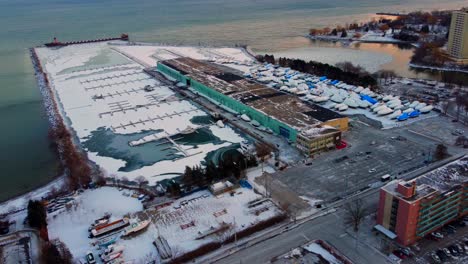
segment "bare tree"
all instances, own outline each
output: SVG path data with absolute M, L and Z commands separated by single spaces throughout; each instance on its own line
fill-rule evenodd
M 434 158 L 437 160 L 441 160 L 449 156 L 447 149 L 447 147 L 443 144 L 438 144 L 435 150 L 434 154 Z
M 346 214 L 345 219 L 345 223 L 352 226 L 354 231 L 358 233 L 360 225 L 361 224 L 366 214 L 366 209 L 362 200 L 360 199 L 356 199 L 355 201 L 349 202 L 345 205 Z
M 346 206 L 345 207 L 346 212 L 345 219 L 345 224 L 350 225 L 353 227 L 354 232 L 356 232 L 356 242 L 355 244 L 356 250 L 358 246 L 359 232 L 359 230 L 360 226 L 366 215 L 367 211 L 362 200 L 361 199 L 357 199 L 355 200 L 344 205 Z
M 447 99 L 447 101 L 442 102 L 442 110 L 444 115 L 446 115 L 450 105 L 450 103 Z
M 138 184 L 139 188 L 141 189 L 143 184 L 148 181 L 146 179 L 144 176 L 141 175 L 137 177 L 136 176 L 135 180 Z
M 459 93 L 456 97 L 455 100 L 457 107 L 457 120 L 459 120 L 460 111 L 463 106 L 464 106 L 464 102 L 465 100 L 466 94 Z

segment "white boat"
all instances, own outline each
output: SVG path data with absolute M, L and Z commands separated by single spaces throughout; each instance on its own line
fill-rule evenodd
M 411 108 L 411 107 L 403 111 L 403 113 L 410 113 L 414 111 L 414 108 Z
M 247 122 L 250 122 L 251 120 L 246 114 L 242 114 L 241 117 L 241 119 Z
M 336 104 L 332 107 L 335 109 L 338 109 L 344 105 L 345 104 L 339 103 L 341 104 Z
M 223 120 L 218 120 L 216 123 L 218 127 L 223 128 L 224 128 L 225 125 L 224 124 L 222 121 Z
M 425 107 L 426 106 L 428 105 L 425 103 L 421 103 L 416 106 L 415 107 L 416 110 L 419 110 Z
M 389 115 L 390 120 L 391 119 L 395 119 L 402 114 L 402 111 L 400 110 L 396 110 L 395 112 Z
M 390 107 L 392 107 L 392 105 L 396 105 L 401 104 L 401 102 L 398 98 L 397 100 L 392 100 L 388 102 L 387 103 L 386 105 Z
M 359 100 L 358 103 L 360 108 L 367 108 L 369 106 L 369 102 L 367 101 Z
M 294 94 L 299 90 L 296 88 L 291 88 L 286 91 L 288 92 Z
M 382 105 L 377 107 L 371 110 L 376 113 L 377 113 L 377 112 L 386 108 L 388 107 L 384 105 Z
M 361 86 L 358 86 L 354 91 L 357 93 L 359 93 L 365 89 Z
M 380 106 L 383 106 L 385 104 L 381 103 L 376 103 L 371 106 L 370 107 L 372 110 Z
M 310 99 L 314 102 L 318 103 L 323 102 L 325 102 L 329 100 L 329 97 L 327 96 L 315 96 Z
M 335 94 L 329 99 L 332 101 L 338 103 L 342 103 L 344 100 L 345 99 L 341 96 L 337 94 Z
M 411 108 L 413 108 L 421 102 L 418 101 L 414 101 L 408 106 Z
M 254 120 L 250 123 L 255 127 L 259 127 L 260 125 L 260 123 L 258 121 Z
M 392 100 L 394 97 L 391 95 L 386 95 L 388 96 L 385 96 L 381 99 L 385 102 Z
M 343 104 L 337 109 L 340 111 L 346 111 L 348 109 L 348 105 L 344 104 Z
M 126 248 L 122 245 L 110 245 L 104 250 L 103 254 L 100 256 L 102 257 L 102 255 L 108 255 L 111 253 L 113 253 L 124 252 L 122 251 Z
M 103 257 L 103 261 L 106 263 L 111 262 L 111 261 L 116 259 L 122 256 L 122 252 L 115 252 L 117 253 L 112 253 L 107 256 L 105 256 Z
M 137 222 L 132 224 L 126 228 L 124 230 L 122 236 L 127 236 L 138 232 L 142 230 L 143 230 L 149 226 L 150 222 L 149 220 L 142 220 L 144 221 Z
M 355 108 L 359 107 L 358 103 L 354 100 L 350 98 L 347 98 L 343 103 L 350 107 Z
M 184 130 L 180 131 L 180 134 L 190 134 L 196 131 L 196 129 L 190 126 L 187 126 Z
M 123 218 L 99 227 L 92 229 L 90 233 L 90 237 L 96 237 L 104 235 L 108 233 L 113 232 L 117 230 L 127 226 L 129 223 L 128 218 Z
M 400 104 L 401 105 L 398 105 L 391 107 L 392 109 L 397 110 L 404 108 L 404 106 Z
M 433 106 L 431 105 L 427 105 L 429 106 L 426 106 L 420 109 L 421 114 L 422 113 L 426 113 L 430 112 L 433 108 Z
M 376 113 L 380 116 L 383 116 L 391 113 L 394 111 L 390 108 L 386 107 L 384 108 L 377 112 L 379 113 Z
M 294 93 L 299 96 L 303 96 L 308 94 L 308 91 L 306 90 L 299 90 Z

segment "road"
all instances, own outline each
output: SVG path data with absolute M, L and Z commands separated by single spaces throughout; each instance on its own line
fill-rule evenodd
M 274 257 L 285 253 L 289 251 L 293 248 L 298 247 L 311 240 L 319 239 L 323 239 L 333 245 L 342 253 L 356 263 L 386 263 L 385 257 L 381 254 L 376 253 L 373 249 L 366 245 L 360 244 L 356 246 L 356 240 L 345 231 L 344 219 L 345 212 L 342 208 L 334 212 L 305 223 L 273 238 L 246 248 L 226 258 L 220 260 L 215 263 L 267 263 Z M 372 192 L 371 194 L 363 198 L 368 212 L 373 213 L 377 205 L 375 201 L 378 201 L 378 192 Z

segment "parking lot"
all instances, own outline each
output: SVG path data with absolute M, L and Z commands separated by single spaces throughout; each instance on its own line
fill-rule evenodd
M 432 159 L 432 153 L 435 148 L 434 142 L 430 141 L 417 142 L 405 134 L 401 136 L 403 129 L 382 130 L 371 127 L 359 121 L 353 121 L 351 130 L 345 133 L 344 137 L 349 146 L 342 150 L 336 150 L 324 153 L 312 160 L 312 164 L 302 164 L 273 175 L 283 183 L 300 194 L 326 201 L 332 201 L 338 198 L 366 188 L 370 186 L 376 187 L 382 184 L 380 180 L 383 175 L 389 174 L 396 177 L 424 166 L 427 161 Z
M 402 263 L 467 263 L 468 259 L 468 234 L 467 236 L 468 226 L 461 226 L 460 224 L 452 223 L 451 225 L 456 228 L 453 232 L 450 228 L 443 228 L 438 232 L 443 234 L 444 237 L 438 241 L 426 238 L 418 242 L 417 247 L 421 250 L 418 252 L 412 251 L 416 254 L 414 257 L 405 259 Z M 463 252 L 453 254 L 450 248 L 457 245 L 457 244 L 461 246 Z M 442 252 L 444 248 L 451 252 L 447 255 Z M 432 258 L 433 253 L 437 255 L 436 259 Z M 440 260 L 440 262 L 437 261 L 437 256 Z

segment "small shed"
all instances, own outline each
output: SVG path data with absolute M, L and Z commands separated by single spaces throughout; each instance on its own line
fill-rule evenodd
M 217 195 L 222 193 L 227 192 L 233 189 L 234 185 L 229 181 L 219 181 L 221 182 L 217 182 L 211 185 L 210 185 L 209 189 L 212 193 L 213 195 Z

